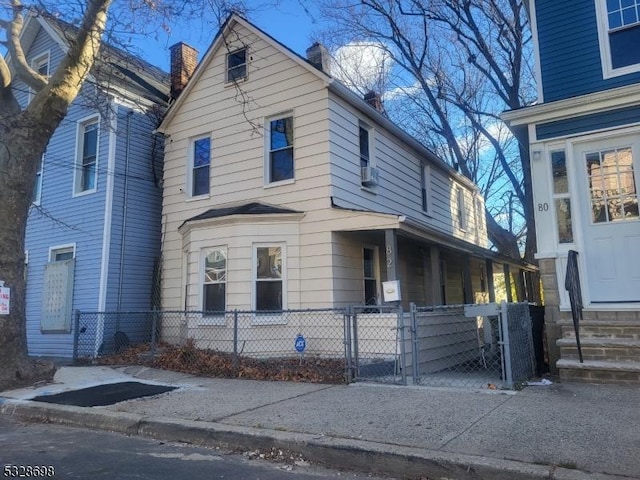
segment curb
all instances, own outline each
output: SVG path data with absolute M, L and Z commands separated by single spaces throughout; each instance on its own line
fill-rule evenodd
M 630 480 L 634 477 L 592 473 L 550 466 L 486 457 L 429 450 L 374 442 L 308 434 L 179 419 L 159 418 L 92 408 L 69 406 L 0 398 L 0 413 L 28 422 L 51 423 L 142 436 L 158 440 L 180 442 L 201 446 L 249 450 L 275 448 L 286 449 L 302 455 L 307 459 L 334 468 L 342 468 L 353 471 L 398 477 L 426 477 L 443 480 Z

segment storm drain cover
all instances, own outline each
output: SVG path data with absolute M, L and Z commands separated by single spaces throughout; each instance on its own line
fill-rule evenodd
M 149 396 L 156 395 L 177 389 L 177 387 L 154 385 L 137 382 L 122 382 L 120 383 L 108 384 L 102 385 L 50 395 L 44 395 L 33 398 L 32 400 L 41 402 L 65 405 L 88 407 L 111 405 L 122 401 Z

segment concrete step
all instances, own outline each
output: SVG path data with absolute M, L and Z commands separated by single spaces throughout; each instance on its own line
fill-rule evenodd
M 608 361 L 586 360 L 582 363 L 575 359 L 562 358 L 557 361 L 556 365 L 560 373 L 561 382 L 597 383 L 602 384 L 629 384 L 640 385 L 640 361 L 630 361 L 620 362 Z
M 609 338 L 589 337 L 583 338 L 581 335 L 581 343 L 583 359 L 587 360 L 602 361 L 625 362 L 636 361 L 640 362 L 640 340 L 636 340 L 631 338 Z M 560 349 L 562 359 L 578 359 L 579 357 L 575 338 L 568 337 L 557 340 L 556 344 Z

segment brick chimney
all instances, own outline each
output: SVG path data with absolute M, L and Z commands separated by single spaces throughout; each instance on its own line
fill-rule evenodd
M 315 42 L 306 50 L 307 60 L 313 65 L 320 70 L 329 75 L 330 75 L 330 56 L 328 51 L 321 43 Z
M 198 51 L 192 47 L 183 42 L 179 42 L 170 47 L 170 73 L 171 81 L 170 92 L 171 98 L 175 100 L 180 94 L 193 74 L 197 65 Z
M 384 115 L 384 110 L 381 98 L 381 95 L 374 91 L 370 90 L 364 95 L 363 99 L 373 108 Z

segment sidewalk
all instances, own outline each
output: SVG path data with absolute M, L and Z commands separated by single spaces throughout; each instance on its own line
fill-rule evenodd
M 275 447 L 296 451 L 308 459 L 333 466 L 393 476 L 397 478 L 426 476 L 431 479 L 600 479 L 640 478 L 640 390 L 636 387 L 566 384 L 525 388 L 521 392 L 475 391 L 447 389 L 381 386 L 368 384 L 332 385 L 203 378 L 141 367 L 63 367 L 56 373 L 55 384 L 0 393 L 0 413 L 31 421 L 45 421 L 147 436 L 167 441 L 177 441 L 214 446 L 238 447 L 251 450 Z M 105 407 L 82 408 L 27 401 L 34 396 L 135 379 L 143 382 L 179 386 L 177 390 L 154 397 L 140 398 Z

